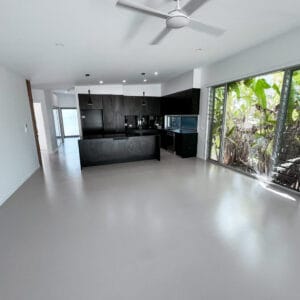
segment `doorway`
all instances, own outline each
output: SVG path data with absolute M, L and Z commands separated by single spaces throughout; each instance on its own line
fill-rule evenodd
M 54 124 L 56 137 L 58 147 L 64 142 L 64 138 L 62 134 L 61 125 L 61 121 L 59 108 L 55 107 L 54 106 L 53 111 Z
M 63 128 L 63 134 L 64 138 L 75 137 L 79 137 L 80 133 L 79 134 L 78 117 L 78 113 L 76 108 L 61 108 L 61 116 Z
M 30 80 L 26 80 L 26 85 L 29 103 L 30 110 L 32 121 L 34 135 L 36 146 L 37 154 L 40 166 L 41 167 L 43 167 L 41 153 L 41 151 L 38 137 L 38 133 L 35 115 L 34 111 L 33 98 L 31 84 Z
M 68 108 L 54 107 L 53 109 L 53 113 L 55 129 L 58 146 L 65 142 L 66 137 L 67 138 L 77 138 L 81 135 L 80 134 L 78 123 L 78 114 L 77 109 L 72 107 Z
M 45 125 L 42 110 L 41 103 L 33 103 L 34 109 L 35 121 L 36 119 L 37 133 L 37 134 L 41 152 L 42 151 L 47 151 L 47 142 L 46 138 Z

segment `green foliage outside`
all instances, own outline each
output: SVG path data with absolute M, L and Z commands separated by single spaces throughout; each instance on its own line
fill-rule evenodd
M 286 127 L 285 131 L 293 134 L 295 138 L 295 144 L 299 146 L 300 140 L 300 136 L 299 132 L 300 128 L 300 71 L 296 71 L 293 73 L 292 82 L 290 96 L 287 112 L 286 121 Z
M 280 72 L 248 79 L 241 81 L 229 84 L 226 110 L 225 145 L 223 161 L 225 164 L 234 166 L 251 173 L 255 173 L 267 175 L 270 173 L 270 164 L 273 151 L 274 140 L 280 101 L 280 95 L 282 87 L 284 72 Z
M 212 130 L 212 141 L 211 158 L 218 160 L 227 165 L 233 166 L 250 173 L 269 174 L 270 170 L 270 162 L 272 156 L 277 117 L 279 109 L 280 97 L 284 73 L 279 71 L 278 73 L 252 78 L 232 83 L 228 85 L 225 121 L 225 135 L 223 157 L 219 157 L 220 151 L 223 113 L 224 87 L 220 87 L 215 90 L 214 115 Z
M 212 125 L 212 136 L 211 153 L 210 158 L 218 161 L 220 157 L 221 139 L 222 130 L 223 110 L 225 92 L 225 88 L 226 87 L 222 86 L 215 89 L 214 102 L 214 111 Z
M 281 147 L 279 154 L 279 159 L 278 164 L 274 178 L 275 182 L 294 189 L 300 192 L 300 71 L 295 71 L 293 74 L 289 100 L 287 110 L 285 122 L 285 126 L 284 131 L 282 136 Z
M 293 189 L 300 191 L 300 70 L 293 72 L 292 83 L 289 92 L 289 97 L 287 109 L 284 113 L 280 109 L 281 94 L 284 76 L 284 72 L 279 72 L 247 79 L 231 83 L 227 85 L 227 95 L 225 95 L 225 85 L 218 87 L 214 89 L 214 101 L 212 127 L 212 134 L 210 158 L 248 173 L 261 175 L 271 177 L 275 182 Z M 277 121 L 279 117 L 284 119 L 284 126 L 277 155 L 276 166 L 272 166 L 274 150 L 275 135 L 277 128 Z M 225 119 L 223 115 L 225 100 L 225 96 L 227 96 L 226 100 Z M 221 135 L 224 127 L 224 141 Z M 223 144 L 222 158 L 221 155 L 222 142 Z

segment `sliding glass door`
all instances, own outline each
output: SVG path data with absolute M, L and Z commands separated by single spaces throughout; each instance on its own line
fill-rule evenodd
M 213 91 L 214 95 L 213 96 L 213 109 L 211 133 L 211 140 L 210 159 L 217 161 L 221 160 L 221 144 L 222 140 L 223 124 L 223 116 L 225 100 L 225 91 L 226 87 L 224 86 L 219 86 L 221 87 L 216 87 Z
M 271 160 L 273 149 L 277 117 L 280 101 L 280 93 L 283 81 L 283 72 L 279 72 L 235 82 L 228 84 L 228 88 L 226 108 L 223 164 L 232 166 L 246 172 L 254 174 L 269 175 L 271 168 Z
M 292 72 L 289 96 L 287 99 L 287 104 L 284 112 L 285 114 L 283 122 L 283 127 L 280 133 L 279 149 L 277 157 L 277 161 L 274 174 L 274 181 L 279 184 L 289 187 L 300 192 L 300 70 L 296 70 Z
M 222 164 L 246 173 L 257 176 L 262 176 L 285 186 L 299 191 L 300 179 L 300 71 L 286 70 L 253 77 L 212 88 L 212 108 L 209 158 Z
M 61 130 L 61 126 L 59 112 L 59 108 L 55 108 L 57 107 L 53 108 L 53 114 L 55 130 L 58 147 L 63 142 L 63 138 Z

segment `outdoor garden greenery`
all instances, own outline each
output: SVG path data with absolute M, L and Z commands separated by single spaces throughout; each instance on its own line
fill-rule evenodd
M 272 178 L 276 182 L 294 189 L 299 190 L 300 176 L 300 71 L 294 71 L 292 78 L 286 112 L 280 104 L 285 71 L 281 71 L 265 75 L 254 77 L 220 86 L 213 89 L 214 96 L 212 121 L 210 158 L 221 163 L 251 174 Z M 284 121 L 284 125 L 279 140 L 275 140 L 279 119 Z M 276 141 L 281 146 L 276 148 L 279 153 L 274 153 Z

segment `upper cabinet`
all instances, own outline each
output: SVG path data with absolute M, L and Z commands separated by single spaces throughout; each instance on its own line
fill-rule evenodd
M 81 109 L 103 109 L 103 96 L 101 95 L 96 95 L 90 94 L 92 95 L 84 94 L 78 94 L 80 110 Z M 89 103 L 89 96 L 91 99 L 91 103 Z
M 97 116 L 102 116 L 102 126 L 105 131 L 119 131 L 124 130 L 125 116 L 129 116 L 131 115 L 140 117 L 143 116 L 179 115 L 198 115 L 199 111 L 200 89 L 192 89 L 162 97 L 125 96 L 121 95 L 110 95 L 80 94 L 78 95 L 81 114 L 84 116 L 89 116 L 92 118 L 95 114 L 92 110 L 102 110 L 100 114 L 96 114 Z M 87 123 L 95 120 L 83 120 Z
M 124 114 L 127 115 L 135 115 L 139 116 L 144 115 L 160 115 L 160 99 L 162 98 L 155 97 L 151 97 L 131 96 L 125 96 L 124 99 Z
M 148 115 L 155 115 L 157 116 L 161 114 L 161 98 L 153 97 L 147 97 L 146 100 L 146 110 L 148 113 Z
M 190 89 L 188 90 L 169 95 L 165 96 L 161 98 L 161 111 L 162 115 L 198 115 L 199 113 L 200 93 L 200 89 Z
M 141 106 L 142 104 L 139 98 L 141 97 L 133 96 L 124 96 L 124 115 L 139 115 L 141 111 Z
M 123 129 L 124 129 L 124 124 L 125 120 L 124 115 L 124 97 L 120 95 L 104 95 L 102 96 L 103 108 L 103 114 L 104 130 L 108 131 L 115 130 L 119 131 Z

